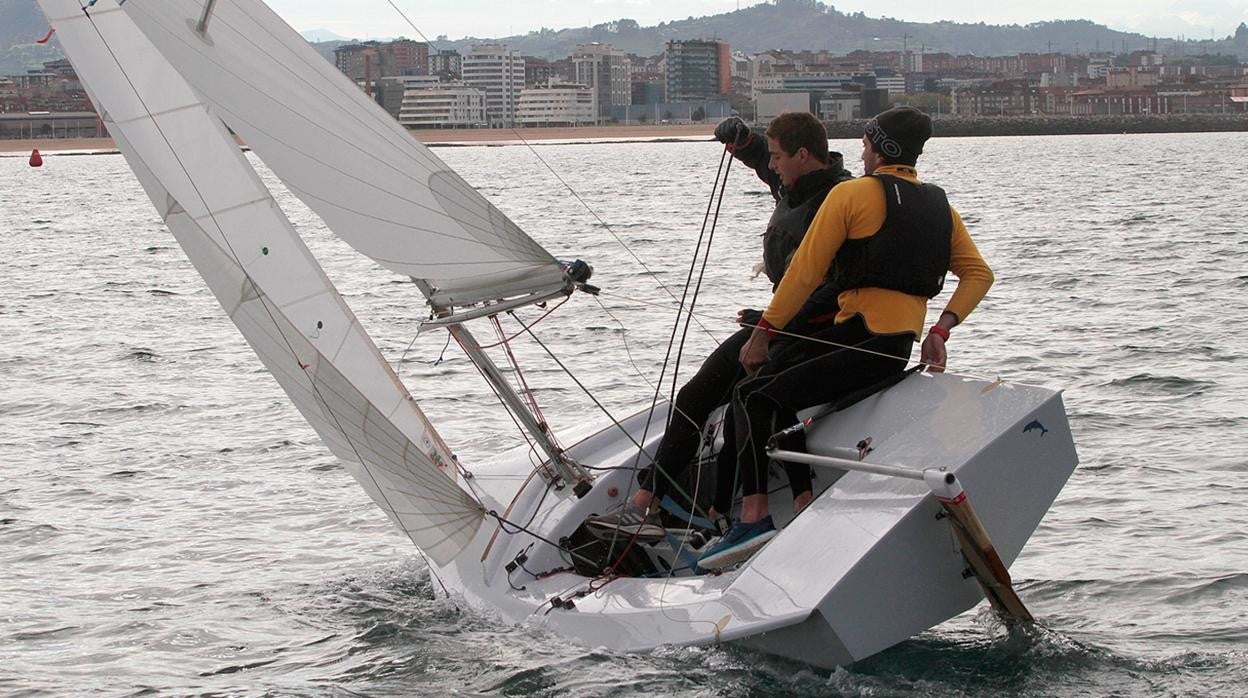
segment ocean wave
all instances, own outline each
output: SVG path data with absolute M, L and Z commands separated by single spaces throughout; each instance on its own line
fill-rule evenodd
M 1186 396 L 1199 395 L 1218 384 L 1214 381 L 1195 379 L 1172 375 L 1156 375 L 1149 373 L 1140 373 L 1124 378 L 1111 379 L 1106 385 L 1112 387 L 1119 387 L 1137 389 L 1147 393 Z

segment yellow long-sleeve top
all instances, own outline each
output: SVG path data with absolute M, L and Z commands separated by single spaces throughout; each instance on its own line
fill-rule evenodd
M 887 212 L 883 183 L 875 177 L 863 177 L 834 187 L 809 227 L 763 317 L 770 326 L 781 329 L 792 319 L 812 292 L 823 282 L 838 251 L 846 240 L 870 237 L 882 228 Z M 868 287 L 843 291 L 838 297 L 840 310 L 835 319 L 838 324 L 860 314 L 873 334 L 913 333 L 917 337 L 921 336 L 925 319 L 927 298 L 881 288 Z M 993 273 L 978 251 L 958 213 L 951 206 L 952 226 L 949 270 L 958 277 L 958 284 L 945 309 L 955 314 L 960 322 L 966 318 L 988 291 L 994 280 Z M 915 168 L 899 165 L 887 165 L 877 169 L 875 173 L 891 175 L 920 184 Z

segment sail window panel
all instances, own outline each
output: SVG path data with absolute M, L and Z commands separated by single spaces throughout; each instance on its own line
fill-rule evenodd
M 548 286 L 560 275 L 557 262 L 458 176 L 447 177 L 448 168 L 357 88 L 321 58 L 263 4 L 247 0 L 226 4 L 217 9 L 208 42 L 196 36 L 187 25 L 201 9 L 198 3 L 174 0 L 160 3 L 127 3 L 125 8 L 166 57 L 263 160 L 339 237 L 393 271 L 432 282 L 437 287 L 470 303 Z M 505 289 L 492 286 L 488 281 L 500 274 L 509 279 Z M 509 282 L 532 274 L 529 285 Z

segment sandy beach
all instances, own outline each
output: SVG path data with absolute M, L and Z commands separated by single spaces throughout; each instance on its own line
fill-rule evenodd
M 711 137 L 715 123 L 685 124 L 505 129 L 449 129 L 415 130 L 410 132 L 420 141 L 429 144 L 462 143 L 489 143 L 597 140 L 608 139 L 631 140 L 651 140 L 667 138 L 682 138 Z M 28 153 L 37 148 L 43 153 L 115 151 L 115 146 L 111 138 L 91 138 L 73 139 L 60 138 L 56 139 L 22 139 L 0 140 L 0 153 Z

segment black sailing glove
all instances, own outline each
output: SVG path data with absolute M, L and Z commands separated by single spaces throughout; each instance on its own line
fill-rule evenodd
M 724 119 L 717 125 L 714 131 L 714 138 L 720 142 L 738 147 L 745 145 L 749 141 L 751 134 L 750 128 L 743 120 L 735 116 Z

